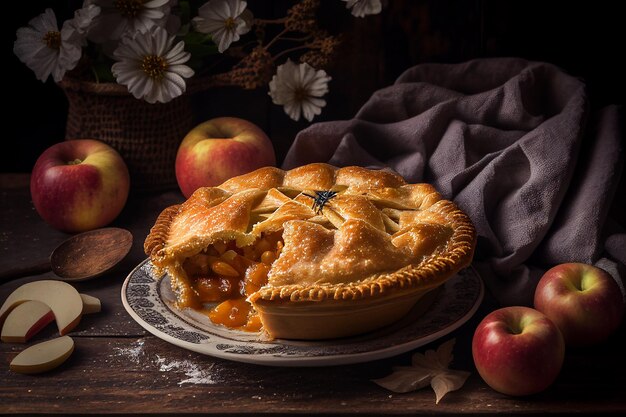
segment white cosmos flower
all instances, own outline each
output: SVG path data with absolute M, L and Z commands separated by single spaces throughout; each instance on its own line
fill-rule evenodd
M 82 8 L 77 10 L 74 15 L 74 18 L 65 22 L 62 29 L 68 29 L 66 38 L 78 41 L 83 46 L 87 46 L 87 41 L 86 36 L 88 31 L 91 26 L 94 19 L 99 15 L 101 10 L 97 5 L 89 4 Z
M 363 17 L 367 15 L 372 15 L 380 13 L 382 8 L 381 1 L 379 0 L 341 0 L 347 2 L 346 8 L 351 9 L 351 14 L 357 17 Z
M 273 77 L 269 84 L 270 88 L 270 95 L 274 104 L 283 105 L 286 114 L 295 121 L 299 121 L 301 112 L 309 122 L 317 115 L 321 114 L 321 108 L 326 105 L 326 101 L 322 98 L 328 91 L 328 83 L 331 79 L 324 70 L 316 70 L 307 63 L 296 64 L 289 60 L 285 63 L 277 67 L 277 73 Z
M 117 62 L 112 67 L 112 72 L 119 84 L 126 85 L 130 93 L 138 99 L 144 99 L 150 103 L 160 102 L 165 103 L 184 93 L 186 89 L 185 79 L 194 75 L 194 71 L 184 64 L 190 59 L 190 53 L 184 51 L 185 44 L 182 40 L 173 46 L 175 36 L 170 36 L 164 28 L 154 26 L 145 33 L 137 32 L 132 36 L 125 37 L 113 54 Z
M 145 32 L 149 29 L 156 25 L 163 25 L 167 21 L 167 17 L 170 13 L 170 0 L 85 0 L 84 6 L 92 4 L 99 6 L 102 9 L 100 14 L 89 31 L 89 39 L 97 43 L 101 43 L 112 40 L 117 40 L 128 34 L 133 34 L 137 31 Z
M 198 9 L 198 16 L 192 19 L 194 27 L 198 32 L 211 34 L 214 43 L 218 45 L 218 49 L 220 53 L 224 52 L 230 45 L 230 44 L 239 40 L 241 35 L 249 32 L 252 22 L 252 15 L 250 11 L 246 10 L 247 2 L 239 0 L 211 0 Z
M 21 61 L 34 71 L 37 78 L 44 83 L 51 74 L 55 82 L 61 81 L 66 71 L 73 69 L 81 58 L 81 38 L 72 36 L 74 31 L 69 24 L 64 24 L 61 32 L 59 30 L 54 12 L 49 8 L 42 14 L 32 19 L 27 26 L 17 29 L 17 38 L 14 44 L 14 52 Z

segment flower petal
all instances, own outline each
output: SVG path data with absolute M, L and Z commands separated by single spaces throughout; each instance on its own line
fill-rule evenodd
M 289 103 L 284 105 L 284 110 L 287 115 L 292 119 L 295 121 L 299 121 L 301 113 L 301 108 L 299 104 L 295 103 Z
M 194 75 L 194 71 L 189 67 L 185 65 L 173 65 L 169 67 L 171 72 L 174 72 L 185 78 L 189 78 L 193 76 Z
M 169 0 L 150 0 L 142 4 L 146 8 L 157 8 L 168 4 L 169 2 Z

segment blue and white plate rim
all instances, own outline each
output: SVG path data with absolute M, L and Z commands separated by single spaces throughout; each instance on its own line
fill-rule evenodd
M 365 362 L 391 357 L 420 347 L 443 337 L 460 327 L 475 314 L 484 296 L 484 286 L 480 277 L 473 267 L 467 268 L 445 282 L 430 308 L 415 320 L 403 320 L 388 329 L 350 338 L 320 341 L 259 340 L 259 334 L 230 330 L 203 320 L 196 315 L 180 311 L 173 306 L 173 296 L 169 288 L 169 277 L 158 278 L 148 258 L 130 272 L 122 286 L 121 293 L 122 302 L 129 315 L 148 332 L 169 343 L 198 353 L 240 362 L 276 366 L 318 366 L 341 365 Z

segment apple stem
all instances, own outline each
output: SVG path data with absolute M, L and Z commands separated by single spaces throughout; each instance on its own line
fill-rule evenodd
M 515 335 L 523 333 L 521 329 L 517 327 L 509 326 L 509 331 L 510 333 Z
M 78 159 L 71 160 L 73 161 L 68 161 L 67 164 L 70 165 L 76 165 L 82 163 L 82 160 L 81 160 L 77 158 Z
M 590 282 L 589 277 L 587 274 L 583 274 L 580 279 L 577 286 L 578 290 L 582 292 L 587 290 L 587 289 L 593 285 Z
M 523 333 L 523 330 L 525 326 L 524 320 L 517 319 L 507 323 L 509 332 L 512 334 L 517 335 Z

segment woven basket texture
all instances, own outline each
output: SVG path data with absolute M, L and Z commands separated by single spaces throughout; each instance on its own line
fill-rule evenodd
M 193 117 L 190 98 L 188 93 L 167 103 L 150 104 L 129 94 L 125 86 L 113 83 L 97 83 L 74 80 L 66 78 L 60 84 L 68 99 L 69 106 L 66 130 L 66 140 L 90 138 L 100 140 L 110 145 L 120 153 L 129 168 L 132 188 L 136 190 L 155 190 L 176 187 L 175 168 L 175 160 L 178 147 L 183 138 L 193 127 Z

